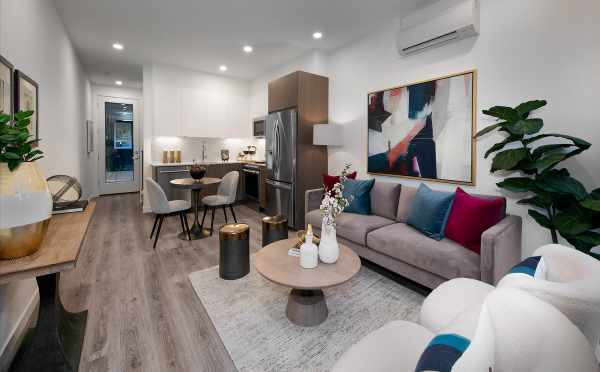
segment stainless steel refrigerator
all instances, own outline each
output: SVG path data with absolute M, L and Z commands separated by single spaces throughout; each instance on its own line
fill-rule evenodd
M 290 109 L 269 114 L 266 121 L 265 136 L 265 143 L 267 174 L 266 184 L 267 188 L 267 215 L 274 215 L 280 214 L 286 216 L 288 220 L 288 226 L 295 227 L 295 207 L 296 171 L 297 137 L 297 109 Z

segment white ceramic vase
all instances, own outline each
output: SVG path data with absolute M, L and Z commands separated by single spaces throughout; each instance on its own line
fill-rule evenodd
M 34 253 L 38 250 L 45 235 L 52 211 L 52 198 L 46 181 L 33 162 L 23 162 L 15 170 L 10 171 L 6 163 L 0 163 L 0 259 L 13 259 Z
M 330 264 L 336 262 L 339 256 L 339 246 L 337 241 L 336 230 L 335 226 L 322 223 L 320 240 L 319 247 L 319 258 L 322 262 Z

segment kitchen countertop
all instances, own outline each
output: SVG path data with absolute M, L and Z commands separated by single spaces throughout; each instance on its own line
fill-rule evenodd
M 264 163 L 258 163 L 254 161 L 247 161 L 241 160 L 243 161 L 209 161 L 197 162 L 198 165 L 209 165 L 232 164 L 242 164 L 246 163 L 253 164 L 264 165 Z M 153 167 L 159 167 L 180 166 L 190 166 L 194 164 L 193 162 L 170 163 L 153 162 L 151 165 Z

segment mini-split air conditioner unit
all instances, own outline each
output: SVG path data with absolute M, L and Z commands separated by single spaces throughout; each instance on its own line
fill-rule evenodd
M 452 42 L 479 35 L 479 0 L 442 0 L 419 10 L 402 20 L 400 26 L 397 37 L 397 46 L 399 54 L 406 56 L 414 54 Z

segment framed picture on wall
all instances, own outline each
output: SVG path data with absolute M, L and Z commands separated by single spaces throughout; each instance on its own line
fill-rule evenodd
M 5 114 L 12 115 L 13 107 L 13 66 L 10 62 L 0 55 L 0 112 Z
M 39 139 L 39 88 L 37 83 L 19 70 L 15 70 L 14 77 L 15 92 L 14 107 L 14 112 L 25 111 L 34 111 L 34 113 L 30 119 L 29 133 L 33 135 L 35 139 Z
M 474 137 L 476 128 L 476 69 L 434 79 L 374 92 L 368 94 L 368 146 L 367 153 L 368 174 L 383 175 L 471 185 L 475 184 L 475 164 L 476 154 Z

